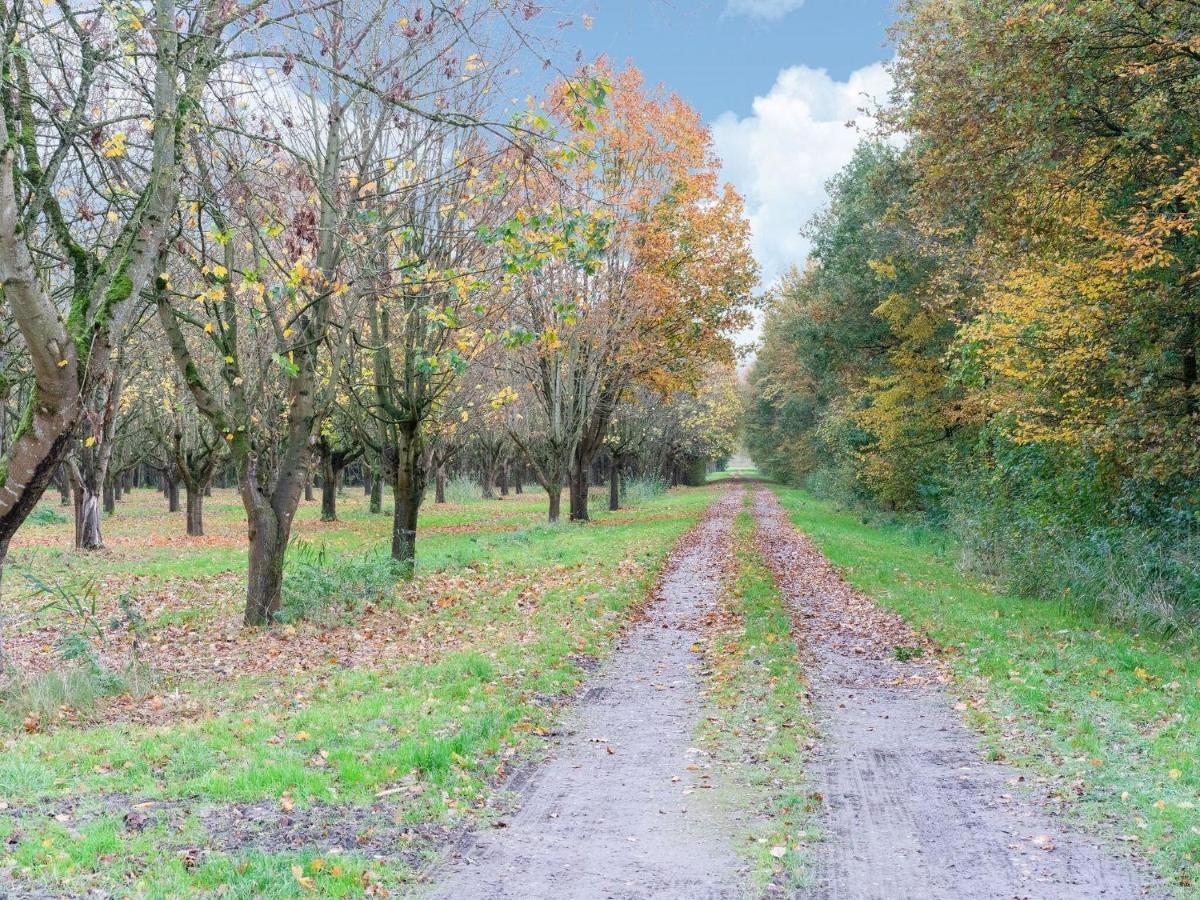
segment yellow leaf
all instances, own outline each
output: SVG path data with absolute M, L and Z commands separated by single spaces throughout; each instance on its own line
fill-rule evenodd
M 214 330 L 214 326 L 212 322 L 207 322 L 204 327 L 204 331 L 207 333 L 212 333 Z
M 93 436 L 89 436 L 83 442 L 85 447 L 93 447 L 96 443 L 96 438 Z

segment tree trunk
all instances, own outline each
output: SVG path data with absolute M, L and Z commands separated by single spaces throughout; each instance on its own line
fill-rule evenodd
M 494 486 L 494 473 L 491 467 L 485 464 L 481 471 L 481 490 L 482 498 L 486 500 L 494 499 L 495 495 Z
M 75 543 L 76 549 L 88 550 L 103 549 L 103 542 L 101 528 L 101 500 L 95 489 L 80 483 L 75 485 L 74 495 L 75 505 Z
M 167 488 L 168 512 L 180 512 L 179 481 L 175 476 L 167 475 Z
M 546 487 L 549 502 L 548 509 L 548 521 L 551 523 L 556 523 L 560 520 L 561 508 L 561 485 L 550 485 Z
M 620 468 L 618 460 L 611 460 L 609 476 L 609 511 L 617 511 L 620 507 Z
M 435 503 L 440 504 L 444 504 L 447 502 L 446 497 L 446 476 L 444 466 L 438 466 L 435 477 Z
M 1200 316 L 1193 314 L 1187 317 L 1182 348 L 1182 360 L 1185 415 L 1190 418 L 1196 414 L 1200 401 L 1197 395 L 1197 388 L 1200 381 L 1200 367 L 1197 356 L 1197 342 L 1200 338 Z
M 505 497 L 509 495 L 509 465 L 506 463 L 501 465 L 499 472 L 498 484 L 500 491 L 500 496 Z
M 247 589 L 247 599 L 244 621 L 247 626 L 260 626 L 270 622 L 281 607 L 281 592 L 284 562 L 288 539 L 288 529 L 283 529 L 271 506 L 263 502 L 260 507 L 248 515 L 250 544 Z
M 305 479 L 304 490 L 304 498 L 306 501 L 310 501 L 314 500 L 314 490 L 312 474 L 309 472 Z
M 57 478 L 58 486 L 60 493 L 60 505 L 66 506 L 71 503 L 71 493 L 70 480 L 66 472 L 60 468 Z
M 569 474 L 570 492 L 570 521 L 588 521 L 589 517 L 588 507 L 589 487 L 589 466 L 577 464 L 571 470 Z
M 513 489 L 515 494 L 519 495 L 523 494 L 523 466 L 518 466 L 514 468 L 512 475 L 513 477 Z
M 363 479 L 364 495 L 369 497 L 373 494 L 374 478 L 374 474 L 370 468 L 370 467 L 363 465 Z
M 329 457 L 321 459 L 321 522 L 332 522 L 337 520 L 337 474 Z
M 384 479 L 381 471 L 372 468 L 372 480 L 370 497 L 369 512 L 373 514 L 378 514 L 382 513 L 382 501 L 384 485 Z
M 103 549 L 103 542 L 101 524 L 102 496 L 107 467 L 103 454 L 81 450 L 78 457 L 72 457 L 68 460 L 74 497 L 75 525 L 75 549 L 89 550 Z
M 186 502 L 186 532 L 188 536 L 198 537 L 203 535 L 203 507 L 204 489 L 197 484 L 185 482 Z
M 111 516 L 115 511 L 115 490 L 112 477 L 105 479 L 103 490 L 103 508 L 105 513 Z
M 416 423 L 399 423 L 397 427 L 397 443 L 392 450 L 394 454 L 392 466 L 394 499 L 392 547 L 392 557 L 406 565 L 410 575 L 415 567 L 416 532 L 419 510 L 425 488 L 425 474 L 422 469 L 422 451 L 420 435 Z

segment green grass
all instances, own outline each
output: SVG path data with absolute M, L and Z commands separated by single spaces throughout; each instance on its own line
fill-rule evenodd
M 992 756 L 1035 769 L 1070 813 L 1108 836 L 1130 843 L 1187 896 L 1196 896 L 1200 865 L 1200 643 L 1194 635 L 1168 637 L 1133 630 L 1065 601 L 1034 600 L 1004 594 L 957 570 L 953 543 L 940 536 L 895 525 L 875 525 L 796 489 L 774 488 L 795 524 L 810 536 L 855 587 L 897 611 L 941 645 L 956 676 L 968 719 L 983 732 Z
M 752 480 L 758 480 L 762 478 L 760 470 L 755 466 L 729 466 L 725 470 L 709 472 L 706 477 L 708 483 L 727 480 L 735 478 L 740 478 Z
M 754 524 L 750 512 L 742 511 L 735 520 L 733 568 L 722 603 L 724 624 L 707 643 L 706 656 L 712 671 L 710 678 L 715 711 L 705 725 L 705 736 L 726 765 L 727 775 L 735 781 L 736 805 L 750 808 L 755 814 L 753 824 L 740 845 L 752 862 L 753 877 L 761 889 L 771 885 L 775 891 L 791 891 L 811 881 L 810 844 L 821 837 L 815 815 L 821 804 L 804 785 L 804 760 L 814 741 L 815 730 L 798 648 L 792 636 L 792 622 L 776 583 L 754 548 Z
M 422 837 L 381 861 L 364 852 L 322 857 L 320 850 L 218 849 L 202 818 L 170 816 L 167 811 L 259 804 L 270 810 L 312 809 L 421 835 L 489 815 L 505 772 L 544 745 L 542 736 L 583 677 L 582 659 L 603 656 L 634 606 L 642 600 L 667 553 L 713 498 L 711 489 L 672 491 L 632 511 L 598 513 L 593 526 L 542 525 L 544 496 L 439 510 L 423 517 L 419 546 L 421 571 L 415 590 L 398 593 L 390 616 L 362 623 L 364 631 L 398 621 L 375 665 L 346 667 L 334 661 L 308 672 L 231 673 L 229 677 L 177 681 L 169 686 L 183 714 L 144 725 L 125 717 L 52 727 L 48 732 L 0 734 L 0 798 L 10 815 L 0 820 L 0 867 L 13 866 L 18 879 L 57 891 L 162 897 L 222 891 L 222 896 L 361 896 L 374 885 L 394 891 L 408 880 L 430 842 Z M 85 561 L 105 584 L 126 584 L 124 572 L 154 570 L 154 575 L 129 586 L 153 592 L 164 578 L 190 605 L 149 621 L 147 638 L 182 621 L 204 624 L 236 612 L 236 599 L 205 609 L 211 566 L 229 549 L 175 541 L 172 560 L 153 543 L 154 529 L 167 520 L 148 501 L 108 523 L 114 549 Z M 308 542 L 322 536 L 331 552 L 358 553 L 385 540 L 389 521 L 343 505 L 344 522 L 321 527 L 308 506 L 300 529 Z M 240 527 L 238 507 L 214 502 L 208 507 L 214 534 Z M 152 803 L 152 820 L 143 831 L 126 829 L 123 814 L 138 803 Z M 321 631 L 276 629 L 281 640 L 321 642 Z M 23 552 L 35 562 L 49 552 L 39 544 Z M 195 654 L 220 652 L 206 645 L 199 629 Z

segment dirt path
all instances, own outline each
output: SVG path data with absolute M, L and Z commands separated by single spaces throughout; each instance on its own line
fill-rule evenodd
M 976 738 L 965 728 L 940 684 L 943 675 L 934 663 L 897 662 L 893 648 L 921 646 L 923 642 L 900 621 L 848 587 L 809 541 L 796 533 L 771 492 L 759 487 L 753 496 L 759 548 L 798 615 L 801 645 L 812 655 L 812 679 L 823 735 L 810 775 L 813 786 L 825 799 L 825 841 L 819 852 L 818 885 L 810 896 L 830 900 L 842 898 L 917 898 L 1074 900 L 1155 896 L 1152 881 L 1134 865 L 1052 817 L 1015 787 L 1019 772 L 983 759 Z
M 728 558 L 730 526 L 744 498 L 738 487 L 717 498 L 704 521 L 680 542 L 668 565 L 656 598 L 595 678 L 557 743 L 550 760 L 538 768 L 519 811 L 501 827 L 479 836 L 472 847 L 459 851 L 432 896 L 460 900 L 557 898 L 730 898 L 743 896 L 743 865 L 728 842 L 739 829 L 727 822 L 708 799 L 716 771 L 695 744 L 695 726 L 703 713 L 702 678 L 692 645 L 700 637 L 700 618 L 717 604 L 723 563 Z

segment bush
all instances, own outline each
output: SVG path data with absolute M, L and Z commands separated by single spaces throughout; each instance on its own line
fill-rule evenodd
M 317 549 L 298 539 L 290 546 L 286 561 L 282 608 L 275 618 L 282 623 L 306 620 L 329 624 L 343 621 L 368 603 L 385 603 L 391 600 L 395 584 L 404 574 L 404 565 L 381 552 L 368 552 L 359 557 L 344 557 L 331 554 L 324 545 Z

